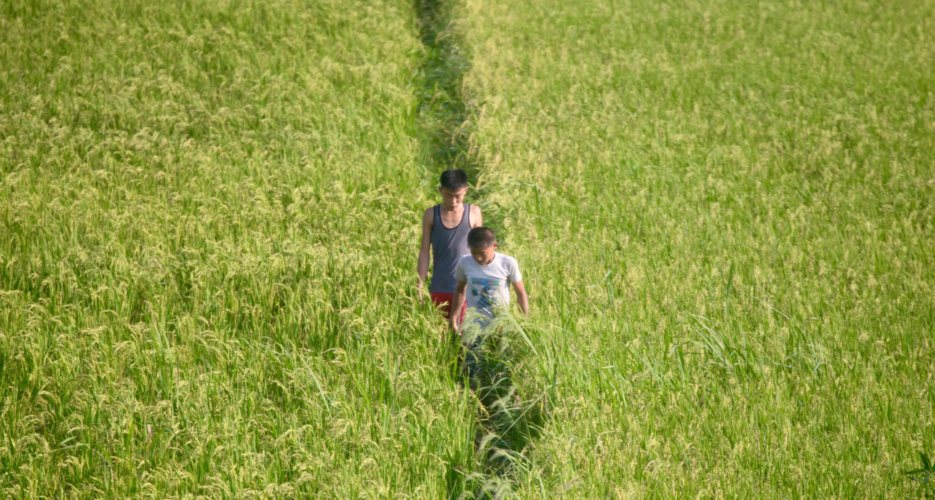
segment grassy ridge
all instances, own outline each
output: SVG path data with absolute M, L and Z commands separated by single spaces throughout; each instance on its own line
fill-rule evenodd
M 512 2 L 470 0 L 461 11 L 475 58 L 465 84 L 483 104 L 473 140 L 487 166 L 482 180 L 490 194 L 488 212 L 500 216 L 509 250 L 524 266 L 541 344 L 555 346 L 555 409 L 518 482 L 521 496 L 538 497 L 564 491 L 581 498 L 646 496 L 847 497 L 909 496 L 920 492 L 900 472 L 917 467 L 918 452 L 935 450 L 935 394 L 933 386 L 935 305 L 931 299 L 935 265 L 935 99 L 934 54 L 928 39 L 935 22 L 932 2 L 817 2 Z M 549 369 L 529 372 L 538 387 L 550 387 Z
M 469 467 L 472 453 L 471 404 L 455 391 L 444 365 L 451 359 L 437 321 L 411 301 L 419 212 L 429 204 L 413 136 L 411 73 L 420 51 L 409 3 L 390 1 L 332 2 L 128 2 L 5 2 L 0 9 L 0 453 L 0 496 L 7 498 L 72 497 L 351 497 L 402 493 L 435 498 L 445 495 L 455 467 Z

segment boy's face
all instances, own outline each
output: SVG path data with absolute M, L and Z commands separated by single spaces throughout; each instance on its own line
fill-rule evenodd
M 495 259 L 495 251 L 497 247 L 497 242 L 494 242 L 490 247 L 484 248 L 479 248 L 471 247 L 470 250 L 472 258 L 480 265 L 484 266 L 489 264 Z
M 455 190 L 442 187 L 438 189 L 442 195 L 444 207 L 449 211 L 462 204 L 467 191 L 467 187 Z

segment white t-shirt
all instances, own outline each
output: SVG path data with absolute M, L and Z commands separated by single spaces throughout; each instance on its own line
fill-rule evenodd
M 493 317 L 495 309 L 508 307 L 510 300 L 510 283 L 522 282 L 522 277 L 516 260 L 512 257 L 495 252 L 495 257 L 489 264 L 482 266 L 477 263 L 471 255 L 462 256 L 459 260 L 456 267 L 455 276 L 458 281 L 466 282 L 466 293 L 467 306 L 489 317 Z

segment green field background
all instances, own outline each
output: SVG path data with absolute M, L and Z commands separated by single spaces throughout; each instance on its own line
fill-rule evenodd
M 248 498 L 389 496 L 398 492 L 433 498 L 446 495 L 445 465 L 472 459 L 471 408 L 449 379 L 439 323 L 407 296 L 414 283 L 419 214 L 430 202 L 411 131 L 415 98 L 410 87 L 421 49 L 406 2 L 128 2 L 4 3 L 0 27 L 0 136 L 3 182 L 0 191 L 0 378 L 0 496 L 7 498 L 189 497 Z
M 508 476 L 491 477 L 475 450 L 481 406 L 455 377 L 456 350 L 446 338 L 444 322 L 414 294 L 420 215 L 436 198 L 437 166 L 429 157 L 438 140 L 426 133 L 426 55 L 413 2 L 400 0 L 68 1 L 7 0 L 0 4 L 0 498 L 467 498 L 484 494 L 530 498 L 920 498 L 924 490 L 902 473 L 920 466 L 918 452 L 935 453 L 935 6 L 934 2 L 540 1 L 464 0 L 455 4 L 448 30 L 471 60 L 462 88 L 476 202 L 499 234 L 500 250 L 519 259 L 533 312 L 520 322 L 533 347 L 513 370 L 520 403 L 543 410 Z
M 935 6 L 930 2 L 874 3 L 830 2 L 511 2 L 470 0 L 463 9 L 475 63 L 466 85 L 483 102 L 474 140 L 488 166 L 483 180 L 498 186 L 490 200 L 503 215 L 511 250 L 525 267 L 540 333 L 556 346 L 559 370 L 555 413 L 535 447 L 521 495 L 536 496 L 565 487 L 573 497 L 697 497 L 790 498 L 909 497 L 921 492 L 900 473 L 920 466 L 917 453 L 935 446 L 933 407 L 935 240 L 935 52 L 931 43 Z

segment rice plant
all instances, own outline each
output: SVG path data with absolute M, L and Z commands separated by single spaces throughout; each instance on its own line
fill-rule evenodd
M 912 470 L 905 473 L 908 476 L 913 480 L 919 482 L 927 498 L 928 497 L 935 496 L 935 470 L 929 457 L 924 452 L 919 452 L 922 467 L 917 469 Z
M 500 206 L 501 224 L 509 231 L 510 253 L 523 265 L 534 314 L 525 330 L 539 332 L 543 344 L 553 345 L 558 378 L 549 419 L 515 477 L 515 495 L 526 498 L 763 497 L 908 497 L 919 494 L 915 484 L 896 472 L 916 468 L 918 450 L 935 442 L 931 328 L 935 320 L 930 284 L 933 280 L 935 116 L 933 52 L 923 40 L 935 22 L 930 2 L 623 2 L 612 0 L 521 2 L 466 0 L 458 10 L 474 57 L 464 85 L 480 102 L 473 140 L 483 163 L 489 203 Z M 535 385 L 549 386 L 552 376 L 541 373 Z
M 455 390 L 457 380 L 446 371 L 451 349 L 442 341 L 443 324 L 413 298 L 409 277 L 415 263 L 411 217 L 430 202 L 413 137 L 414 71 L 421 48 L 407 2 L 304 2 L 160 3 L 85 1 L 64 3 L 6 1 L 0 8 L 0 420 L 0 498 L 224 498 L 355 497 L 361 494 L 447 496 L 446 473 L 473 465 L 473 405 Z

